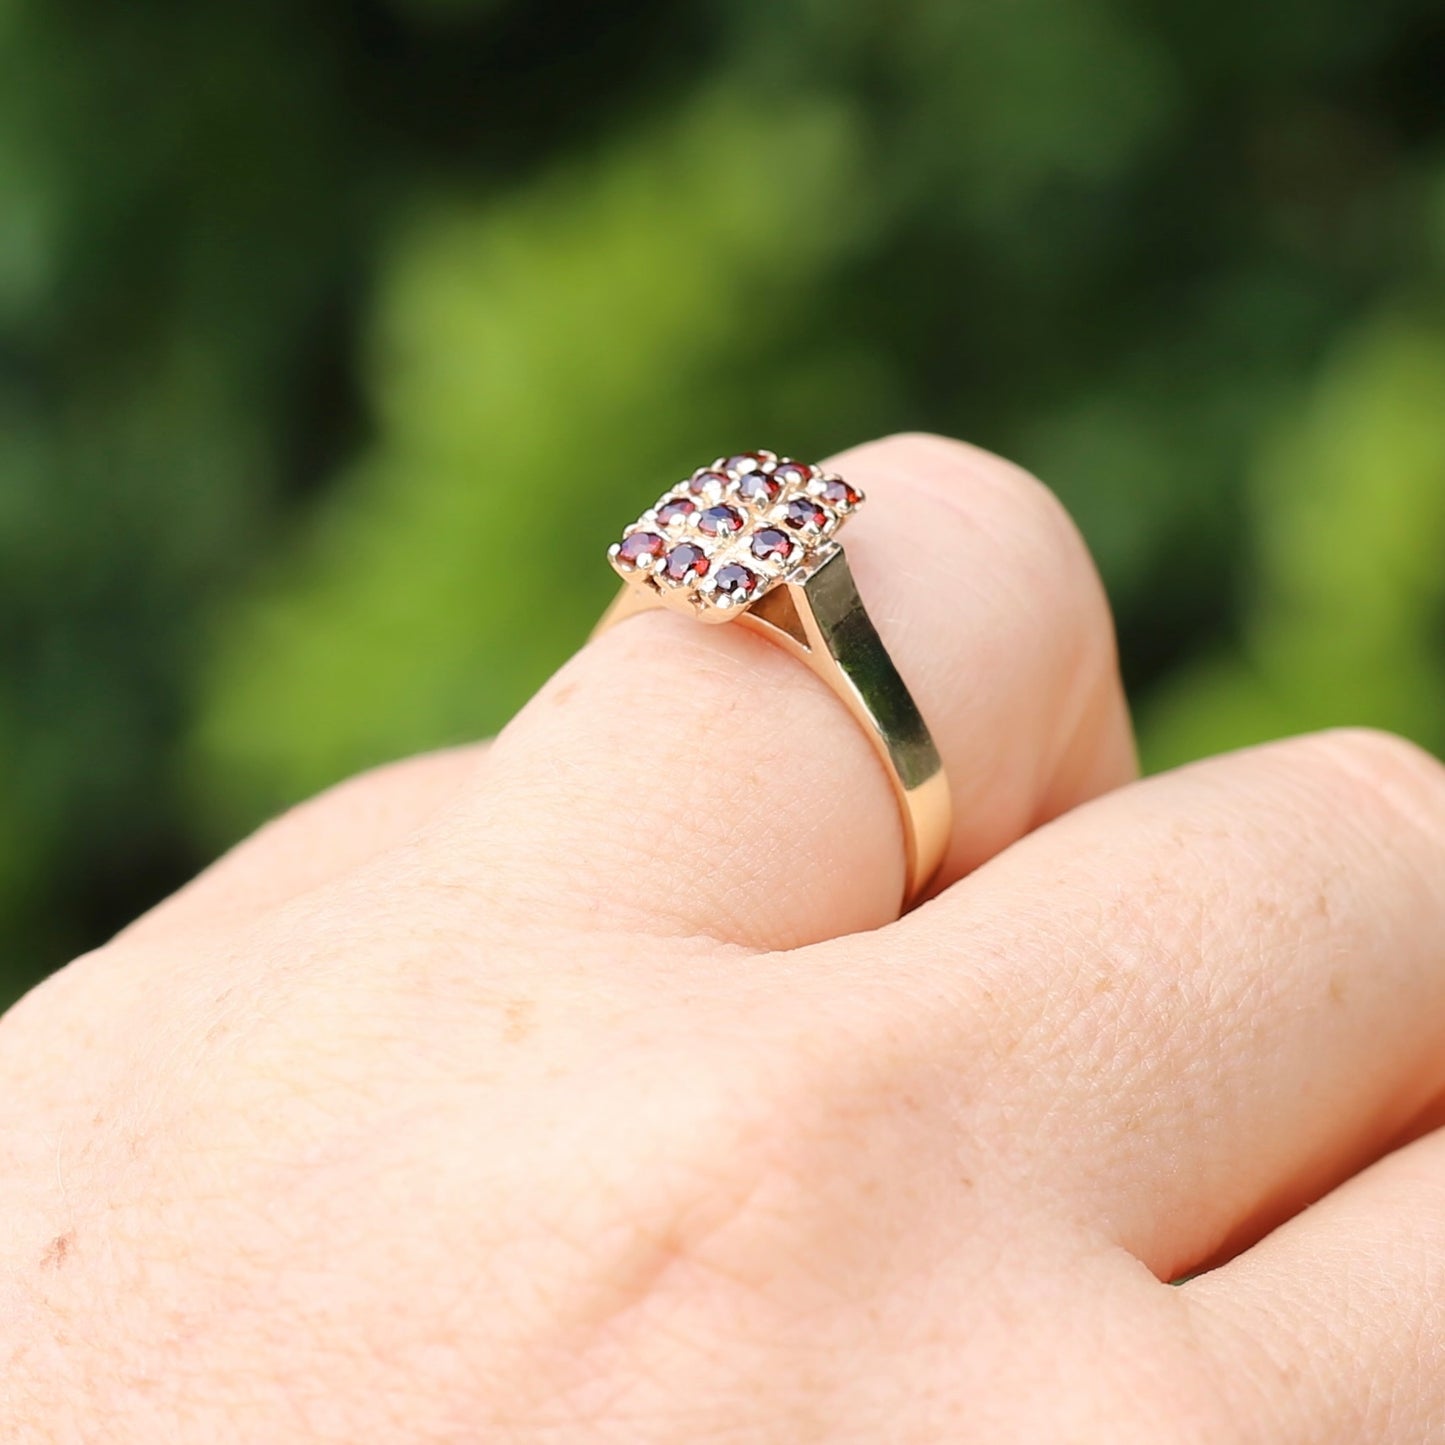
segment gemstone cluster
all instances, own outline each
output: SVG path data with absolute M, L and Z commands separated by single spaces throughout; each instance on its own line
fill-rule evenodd
M 753 451 L 720 458 L 672 487 L 608 549 L 613 567 L 628 581 L 655 589 L 665 601 L 693 609 L 709 620 L 720 620 L 764 596 L 772 587 L 789 580 L 802 580 L 833 552 L 835 532 L 864 499 L 862 493 L 839 476 L 768 451 Z

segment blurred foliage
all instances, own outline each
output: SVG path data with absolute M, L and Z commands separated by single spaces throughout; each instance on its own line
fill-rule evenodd
M 278 577 L 228 618 L 201 717 L 198 795 L 220 816 L 224 835 L 347 770 L 406 749 L 489 731 L 579 642 L 611 590 L 610 570 L 596 566 L 617 514 L 609 502 L 693 466 L 700 438 L 738 435 L 766 416 L 769 435 L 798 413 L 840 426 L 871 408 L 866 370 L 830 347 L 800 348 L 782 377 L 756 364 L 759 316 L 786 336 L 799 319 L 792 298 L 848 245 L 849 226 L 803 227 L 786 247 L 751 212 L 839 213 L 851 190 L 849 133 L 838 114 L 814 106 L 774 107 L 766 119 L 738 97 L 708 95 L 663 130 L 590 166 L 549 177 L 520 196 L 486 205 L 447 204 L 416 218 L 391 248 L 364 375 L 378 434 Z M 573 521 L 539 542 L 539 526 L 561 516 Z
M 1160 687 L 1147 714 L 1150 761 L 1159 765 L 1332 722 L 1365 722 L 1404 733 L 1445 754 L 1445 427 L 1445 328 L 1428 331 L 1413 317 L 1385 319 L 1345 342 L 1305 403 L 1263 450 L 1248 490 L 1255 521 L 1255 575 L 1240 639 L 1228 652 L 1199 659 Z
M 901 426 L 960 433 L 1022 460 L 1057 488 L 1089 535 L 1111 587 L 1149 759 L 1157 765 L 1281 732 L 1345 721 L 1378 722 L 1445 749 L 1445 109 L 1445 16 L 1428 0 L 1173 0 L 713 0 L 558 0 L 207 0 L 0 0 L 0 890 L 1 996 L 103 936 L 264 815 L 358 766 L 494 728 L 581 637 L 610 588 L 597 556 L 614 521 L 690 461 L 757 439 L 807 455 Z M 577 519 L 539 548 L 537 517 Z M 546 578 L 556 606 L 530 604 Z

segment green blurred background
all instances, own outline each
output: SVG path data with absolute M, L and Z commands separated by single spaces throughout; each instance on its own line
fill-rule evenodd
M 365 764 L 493 730 L 581 638 L 612 588 L 601 554 L 615 523 L 696 459 L 756 443 L 811 456 L 893 428 L 961 434 L 1019 459 L 1056 487 L 1091 539 L 1111 589 L 1149 765 L 1333 721 L 1371 722 L 1445 749 L 1445 19 L 1436 0 L 611 0 L 0 0 L 0 1000 L 102 937 L 272 811 Z M 545 615 L 518 603 L 545 582 L 558 599 Z M 568 523 L 541 545 L 538 518 Z

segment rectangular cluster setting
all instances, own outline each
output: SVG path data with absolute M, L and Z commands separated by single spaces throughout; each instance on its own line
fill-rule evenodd
M 626 581 L 655 590 L 664 602 L 688 609 L 704 620 L 723 621 L 786 580 L 802 580 L 832 553 L 836 531 L 863 500 L 863 494 L 840 477 L 810 465 L 762 450 L 721 458 L 673 487 L 639 518 L 608 551 L 613 566 Z

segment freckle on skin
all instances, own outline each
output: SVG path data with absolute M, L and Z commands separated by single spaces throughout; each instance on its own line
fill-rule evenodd
M 572 681 L 562 684 L 553 691 L 551 699 L 554 705 L 563 705 L 575 695 L 578 685 Z
M 1329 994 L 1332 1001 L 1338 1005 L 1345 1001 L 1348 990 L 1348 985 L 1345 975 L 1341 972 L 1336 972 L 1331 975 L 1329 983 Z
M 536 1005 L 530 999 L 515 999 L 508 1002 L 505 1007 L 505 1020 L 503 1028 L 503 1040 L 509 1043 L 519 1043 L 529 1036 L 535 1029 Z
M 70 1230 L 56 1236 L 47 1247 L 40 1263 L 42 1269 L 59 1269 L 68 1259 L 73 1249 L 75 1237 L 74 1231 Z

